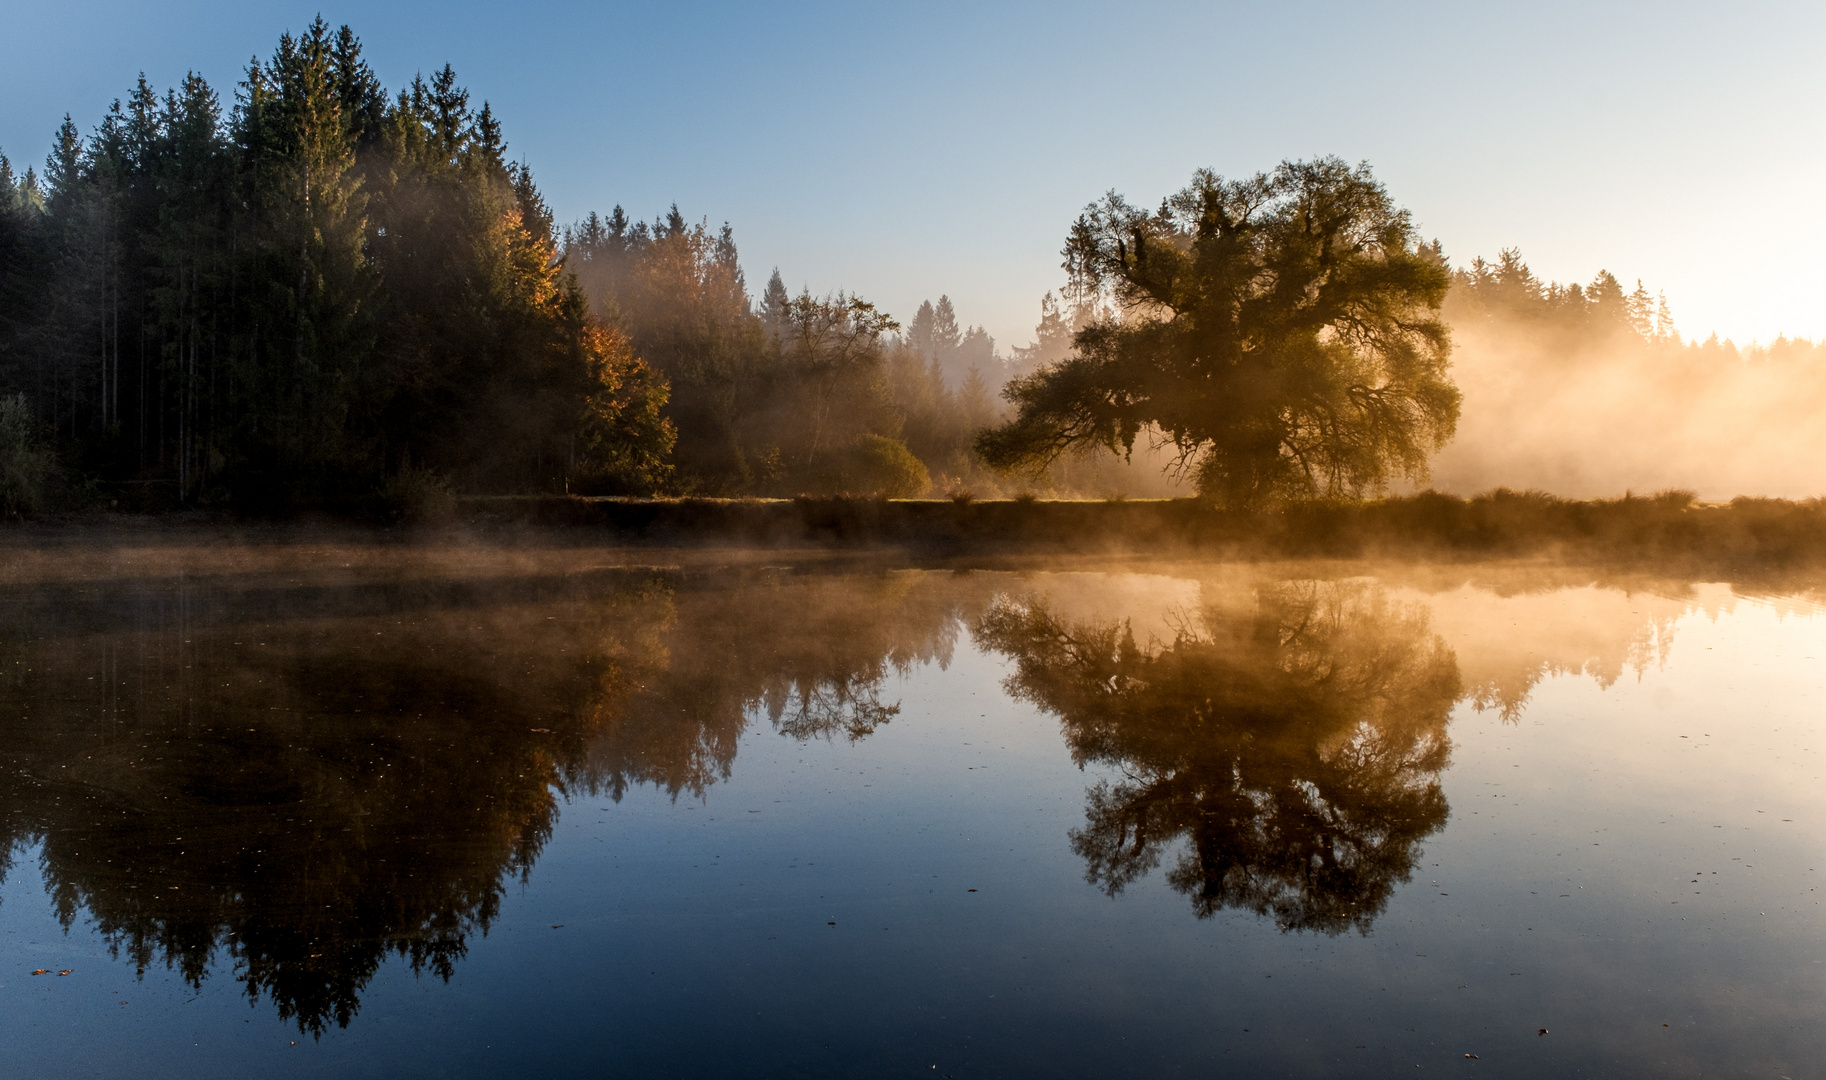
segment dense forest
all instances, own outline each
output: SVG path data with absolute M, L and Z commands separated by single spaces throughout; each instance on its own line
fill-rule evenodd
M 0 417 L 6 510 L 41 502 L 54 473 L 86 492 L 147 507 L 211 502 L 281 506 L 386 491 L 410 497 L 428 488 L 474 492 L 792 494 L 805 489 L 914 496 L 973 477 L 970 436 L 994 417 L 989 369 L 1002 362 L 981 327 L 960 327 L 948 297 L 922 306 L 906 327 L 857 296 L 789 294 L 777 272 L 757 304 L 748 295 L 730 230 L 686 223 L 677 210 L 651 223 L 631 223 L 621 210 L 558 230 L 526 166 L 508 161 L 502 128 L 485 102 L 477 109 L 449 66 L 389 97 L 365 62 L 354 33 L 318 21 L 248 69 L 229 103 L 197 74 L 162 95 L 143 79 L 87 137 L 66 117 L 42 173 L 0 159 Z
M 756 302 L 748 292 L 731 229 L 687 222 L 676 208 L 652 223 L 633 221 L 618 206 L 606 217 L 593 213 L 564 233 L 564 260 L 599 316 L 628 333 L 637 354 L 665 377 L 672 393 L 667 412 L 679 430 L 671 489 L 690 493 L 789 495 L 813 490 L 911 496 L 987 481 L 969 448 L 972 436 L 995 418 L 990 380 L 1002 363 L 981 327 L 960 328 L 948 297 L 923 305 L 905 327 L 860 296 L 789 291 L 776 269 Z
M 674 431 L 662 417 L 665 382 L 635 357 L 624 334 L 598 321 L 562 263 L 552 219 L 527 169 L 507 162 L 501 127 L 486 104 L 477 110 L 448 67 L 389 98 L 363 60 L 358 40 L 319 21 L 249 68 L 229 108 L 199 75 L 161 96 L 143 80 L 87 138 L 66 118 L 42 176 L 5 167 L 4 276 L 0 289 L 0 387 L 10 394 L 12 429 L 28 414 L 72 473 L 146 502 L 173 504 L 228 496 L 251 505 L 323 498 L 443 477 L 470 490 L 649 489 L 664 479 Z

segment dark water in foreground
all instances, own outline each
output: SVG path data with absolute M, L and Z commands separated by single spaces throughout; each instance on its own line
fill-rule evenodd
M 1820 714 L 1826 631 L 1810 582 L 1717 586 L 1568 570 L 1192 565 L 960 572 L 700 556 L 691 567 L 640 566 L 652 553 L 295 545 L 237 549 L 12 549 L 0 574 L 0 835 L 9 852 L 0 893 L 0 1076 L 1409 1076 L 1826 1076 L 1826 811 Z

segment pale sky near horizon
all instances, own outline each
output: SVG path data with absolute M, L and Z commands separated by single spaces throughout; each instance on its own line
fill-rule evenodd
M 1683 334 L 1767 340 L 1779 333 L 1826 338 L 1826 124 L 1825 5 L 1796 3 L 1417 3 L 609 4 L 532 0 L 517 5 L 179 0 L 154 4 L 73 0 L 9 10 L 0 42 L 0 147 L 19 169 L 41 162 L 65 111 L 87 133 L 142 70 L 161 89 L 198 70 L 229 100 L 246 62 L 316 15 L 354 27 L 389 90 L 446 62 L 502 116 L 511 156 L 527 161 L 561 222 L 618 204 L 648 220 L 675 202 L 689 219 L 732 224 L 752 290 L 777 266 L 791 288 L 854 290 L 905 321 L 921 301 L 948 292 L 964 322 L 984 324 L 1004 349 L 1030 341 L 1041 294 L 1061 284 L 1058 249 L 1076 212 L 1110 188 L 1152 205 L 1203 166 L 1235 176 L 1326 153 L 1366 162 L 1457 265 L 1514 245 L 1543 278 L 1587 282 L 1600 268 L 1666 293 Z

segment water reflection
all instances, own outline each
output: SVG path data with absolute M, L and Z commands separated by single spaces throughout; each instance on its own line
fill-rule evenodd
M 1059 716 L 1075 759 L 1114 767 L 1123 779 L 1098 783 L 1089 793 L 1085 824 L 1071 838 L 1091 881 L 1113 895 L 1155 869 L 1165 853 L 1184 842 L 1166 880 L 1189 898 L 1200 918 L 1231 907 L 1273 916 L 1283 928 L 1329 932 L 1367 928 L 1415 866 L 1421 839 L 1443 828 L 1449 811 L 1438 780 L 1450 753 L 1445 727 L 1461 687 L 1454 655 L 1429 629 L 1424 609 L 1392 603 L 1382 589 L 1360 583 L 1308 582 L 1264 586 L 1254 606 L 1209 605 L 1184 622 L 1171 643 L 1138 643 L 1126 621 L 1069 622 L 1038 599 L 1001 599 L 980 620 L 978 638 L 1016 662 L 1007 690 Z
M 143 971 L 162 961 L 195 985 L 226 959 L 251 1000 L 264 996 L 305 1031 L 350 1023 L 364 987 L 389 954 L 443 979 L 497 916 L 506 881 L 527 873 L 551 834 L 561 795 L 582 790 L 619 796 L 638 782 L 698 795 L 729 771 L 747 718 L 764 715 L 790 737 L 861 737 L 896 715 L 879 690 L 885 674 L 927 660 L 948 661 L 964 616 L 944 577 L 893 576 L 843 582 L 772 575 L 688 581 L 673 573 L 613 572 L 479 581 L 287 586 L 143 581 L 13 590 L 0 618 L 7 711 L 1 718 L 0 843 L 12 854 L 40 842 L 45 883 L 66 928 L 85 910 L 116 953 Z
M 389 957 L 447 979 L 549 841 L 563 798 L 586 791 L 620 799 L 640 784 L 696 800 L 731 775 L 743 731 L 762 722 L 787 738 L 858 740 L 900 720 L 889 677 L 925 664 L 947 665 L 965 637 L 1012 660 L 1008 690 L 1059 717 L 1070 753 L 1119 776 L 1088 791 L 1085 823 L 1070 836 L 1092 882 L 1114 895 L 1171 858 L 1165 877 L 1203 917 L 1225 909 L 1252 911 L 1294 930 L 1367 930 L 1449 814 L 1439 781 L 1450 752 L 1446 723 L 1460 696 L 1516 710 L 1542 672 L 1628 652 L 1646 624 L 1663 650 L 1680 600 L 1606 593 L 1570 616 L 1585 637 L 1535 625 L 1538 648 L 1512 620 L 1463 603 L 1444 621 L 1371 582 L 1288 580 L 1244 570 L 1220 580 L 933 573 L 794 573 L 776 570 L 562 570 L 550 560 L 413 569 L 409 559 L 363 574 L 286 567 L 280 552 L 259 567 L 210 578 L 89 566 L 0 585 L 0 843 L 11 856 L 40 844 L 44 881 L 66 927 L 86 912 L 118 955 L 143 971 L 162 962 L 194 984 L 223 969 L 307 1032 L 350 1023 L 366 985 Z M 1508 652 L 1477 646 L 1465 680 L 1441 624 L 1456 642 L 1497 634 Z M 1135 631 L 1173 597 L 1198 599 L 1163 631 Z M 1443 595 L 1462 581 L 1416 589 Z
M 852 576 L 759 575 L 730 580 L 682 579 L 640 594 L 639 614 L 617 618 L 596 641 L 602 665 L 585 725 L 591 729 L 590 778 L 618 801 L 633 784 L 652 783 L 676 796 L 683 791 L 700 797 L 716 779 L 729 777 L 738 739 L 752 716 L 763 715 L 780 733 L 797 738 L 863 738 L 898 715 L 899 705 L 880 698 L 884 678 L 923 663 L 949 664 L 968 613 L 980 608 L 982 586 L 965 575 L 891 574 Z

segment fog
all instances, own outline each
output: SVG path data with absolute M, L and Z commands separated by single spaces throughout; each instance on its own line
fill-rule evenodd
M 1807 497 L 1826 494 L 1826 430 L 1817 421 L 1826 405 L 1826 349 L 1809 341 L 1784 339 L 1740 348 L 1712 337 L 1700 343 L 1681 339 L 1665 299 L 1652 298 L 1639 283 L 1630 294 L 1607 272 L 1585 287 L 1541 284 L 1513 251 L 1491 264 L 1478 261 L 1457 274 L 1445 310 L 1454 336 L 1453 375 L 1464 396 L 1456 437 L 1433 459 L 1432 487 L 1464 496 L 1499 486 L 1544 490 L 1566 497 L 1601 497 L 1682 487 L 1709 501 L 1744 495 Z
M 1700 341 L 1681 334 L 1667 299 L 1601 270 L 1588 285 L 1549 283 L 1535 277 L 1517 251 L 1457 268 L 1443 312 L 1453 339 L 1451 376 L 1464 397 L 1455 436 L 1432 458 L 1430 478 L 1395 488 L 1397 493 L 1431 488 L 1467 497 L 1499 487 L 1542 490 L 1567 498 L 1611 497 L 1673 489 L 1693 490 L 1702 500 L 1721 501 L 1740 495 L 1801 498 L 1826 494 L 1826 428 L 1816 422 L 1826 410 L 1826 343 L 1786 338 L 1740 346 L 1711 335 Z M 1193 495 L 1193 484 L 1173 473 L 1175 454 L 1152 445 L 1145 431 L 1129 461 L 1098 452 L 1060 463 L 1049 478 L 1053 492 L 1086 496 L 1172 497 Z M 1072 333 L 1099 315 L 1060 304 L 1047 295 L 1033 345 L 1016 348 L 1005 370 L 1016 375 L 1070 355 Z

